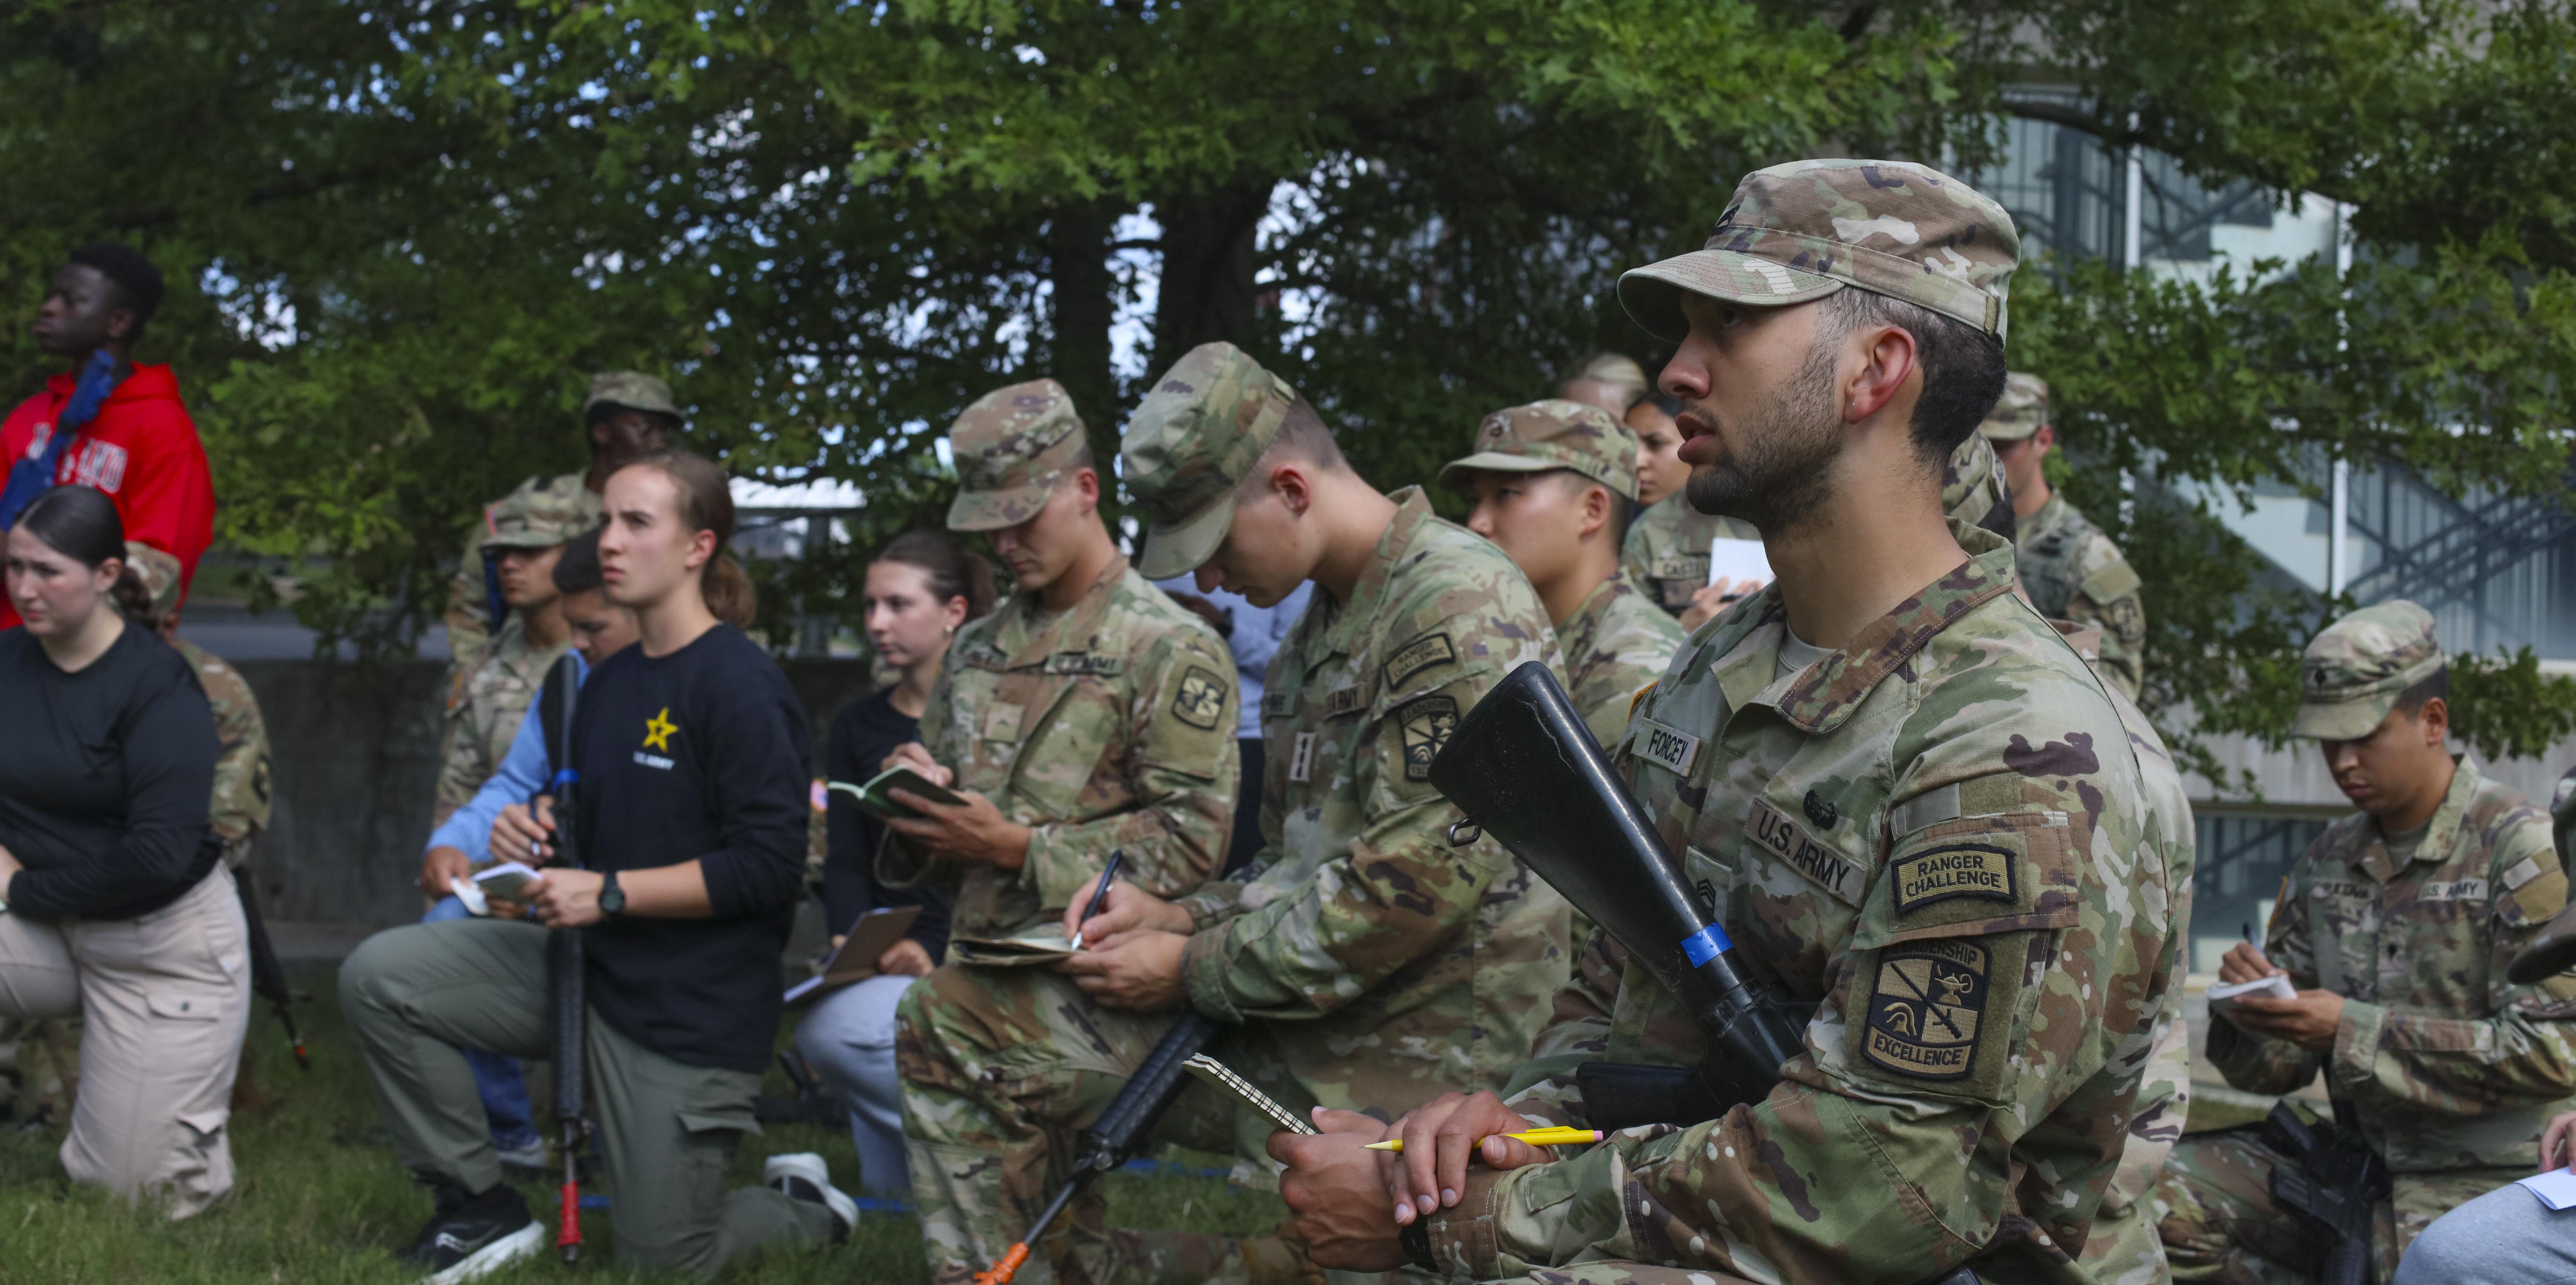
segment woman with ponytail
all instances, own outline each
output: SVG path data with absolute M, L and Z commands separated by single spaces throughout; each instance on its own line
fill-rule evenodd
M 571 823 L 586 869 L 548 868 L 528 897 L 534 920 L 469 919 L 391 929 L 361 946 L 340 974 L 344 1009 L 359 1034 L 401 1156 L 438 1196 L 438 1210 L 415 1244 L 421 1264 L 458 1280 L 540 1250 L 543 1234 L 502 1174 L 462 1046 L 523 1058 L 545 1055 L 554 1030 L 545 966 L 547 929 L 584 932 L 588 1055 L 618 1255 L 631 1266 L 707 1276 L 766 1245 L 843 1239 L 857 1211 L 813 1154 L 770 1157 L 764 1190 L 725 1192 L 726 1157 L 747 1130 L 782 1009 L 779 966 L 802 887 L 808 818 L 806 715 L 782 672 L 743 631 L 754 605 L 749 583 L 724 550 L 735 521 L 724 472 L 699 456 L 663 450 L 627 463 L 607 479 L 599 555 L 607 598 L 635 612 L 641 641 L 600 663 L 581 688 L 571 735 L 578 785 Z
M 227 1116 L 251 1003 L 245 921 L 208 814 L 218 748 L 210 707 L 188 662 L 147 630 L 127 624 L 126 612 L 149 616 L 149 595 L 128 562 L 124 527 L 113 501 L 88 487 L 60 486 L 38 495 L 6 533 L 6 588 L 23 626 L 0 632 L 0 703 L 10 730 L 0 737 L 0 1018 L 84 1017 L 81 1085 L 61 1157 L 71 1178 L 156 1202 L 174 1219 L 198 1213 L 232 1189 Z

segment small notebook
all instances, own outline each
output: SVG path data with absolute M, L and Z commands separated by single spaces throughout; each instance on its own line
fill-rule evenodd
M 2562 1211 L 2576 1205 L 2576 1172 L 2565 1167 L 2519 1180 L 2518 1185 L 2530 1190 L 2546 1207 L 2554 1211 Z
M 1767 549 L 1762 541 L 1720 536 L 1712 539 L 1710 562 L 1712 585 L 1721 579 L 1740 581 L 1750 579 L 1767 583 L 1775 577 L 1767 558 Z
M 842 945 L 814 963 L 815 975 L 784 992 L 784 1000 L 790 1004 L 876 976 L 875 962 L 907 932 L 920 913 L 919 905 L 877 909 L 859 917 L 846 935 Z
M 881 818 L 917 819 L 920 813 L 892 797 L 892 791 L 897 788 L 944 806 L 953 806 L 963 803 L 963 799 L 950 790 L 934 784 L 909 766 L 899 766 L 880 773 L 863 784 L 835 781 L 827 783 L 826 791 L 839 791 L 852 795 L 862 808 Z
M 1298 1134 L 1313 1135 L 1319 1132 L 1311 1124 L 1301 1119 L 1224 1065 L 1208 1055 L 1200 1054 L 1187 1059 L 1183 1065 L 1194 1077 L 1252 1107 L 1270 1119 L 1281 1128 Z
M 2285 999 L 2297 999 L 2297 992 L 2285 976 L 2277 974 L 2240 983 L 2211 986 L 2207 992 L 2207 998 L 2213 1001 L 2229 999 L 2248 994 L 2256 994 Z
M 964 964 L 997 967 L 1024 967 L 1050 964 L 1072 957 L 1073 951 L 1060 922 L 1053 922 L 1006 937 L 992 938 L 964 935 L 952 936 L 952 944 L 957 961 Z

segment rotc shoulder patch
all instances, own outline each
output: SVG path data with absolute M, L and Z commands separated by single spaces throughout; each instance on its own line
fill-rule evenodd
M 1971 940 L 1932 939 L 1882 951 L 1862 1033 L 1863 1053 L 1870 1061 L 1899 1074 L 1925 1080 L 1960 1080 L 1971 1075 L 1991 988 L 1992 958 L 1987 945 Z
M 1407 643 L 1392 654 L 1384 664 L 1383 671 L 1386 688 L 1390 693 L 1398 691 L 1411 679 L 1421 673 L 1437 666 L 1455 663 L 1457 658 L 1450 636 L 1445 631 L 1422 635 Z
M 1432 761 L 1445 745 L 1458 720 L 1458 703 L 1450 697 L 1434 695 L 1416 699 L 1398 708 L 1392 716 L 1399 725 L 1405 778 L 1410 781 L 1428 781 Z
M 2007 847 L 1975 842 L 1952 842 L 1909 853 L 1890 862 L 1891 885 L 1895 914 L 1902 916 L 1951 898 L 1970 897 L 2014 903 L 2019 900 L 2016 853 Z
M 1225 702 L 1224 684 L 1219 676 L 1194 664 L 1186 670 L 1179 684 L 1171 706 L 1172 713 L 1182 723 L 1204 730 L 1213 730 L 1219 725 Z

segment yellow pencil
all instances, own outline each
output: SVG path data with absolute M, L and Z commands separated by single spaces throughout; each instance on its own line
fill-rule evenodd
M 1546 1127 L 1521 1132 L 1499 1135 L 1537 1146 L 1583 1145 L 1600 1141 L 1604 1136 L 1601 1131 L 1566 1127 Z M 1405 1149 L 1402 1140 L 1394 1139 L 1366 1145 L 1365 1149 L 1400 1153 Z

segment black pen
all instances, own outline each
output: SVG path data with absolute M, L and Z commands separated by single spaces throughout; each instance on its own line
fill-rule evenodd
M 1099 914 L 1103 907 L 1111 885 L 1116 877 L 1124 858 L 1123 849 L 1113 849 L 1099 882 L 1080 922 L 1085 923 Z M 1083 947 L 1083 935 L 1079 925 L 1069 948 L 1074 951 L 1080 951 Z

